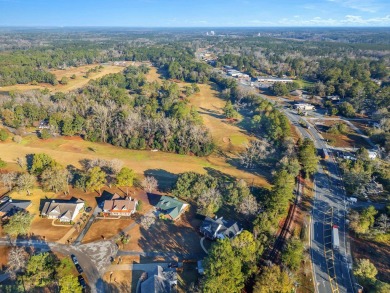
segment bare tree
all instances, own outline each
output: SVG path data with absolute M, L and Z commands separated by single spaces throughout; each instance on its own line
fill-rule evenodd
M 142 181 L 141 184 L 142 188 L 146 191 L 150 193 L 151 192 L 152 192 L 158 188 L 158 183 L 156 179 L 154 177 L 150 176 L 146 176 Z
M 107 162 L 107 166 L 110 170 L 112 174 L 118 174 L 122 168 L 124 164 L 123 161 L 122 161 L 118 159 L 114 159 L 112 160 Z
M 13 172 L 9 172 L 11 173 L 0 174 L 0 179 L 4 186 L 8 188 L 9 191 L 11 191 L 15 183 L 17 177 L 17 173 Z
M 150 228 L 152 224 L 153 225 L 155 223 L 156 219 L 154 216 L 143 216 L 141 220 L 141 224 L 140 222 L 141 227 L 145 229 L 146 230 Z
M 249 145 L 248 143 L 246 146 L 246 150 L 240 154 L 240 156 L 241 164 L 246 168 L 254 168 L 260 161 L 264 159 L 271 153 L 270 146 L 270 145 L 267 140 L 252 140 Z
M 30 189 L 33 188 L 33 187 L 35 183 L 35 178 L 34 176 L 27 173 L 25 173 L 20 175 L 19 175 L 16 182 L 16 186 L 17 186 L 19 190 L 26 190 L 28 194 L 29 196 L 30 194 Z
M 16 159 L 16 163 L 20 166 L 19 167 L 23 169 L 23 170 L 26 169 L 27 163 L 26 158 L 24 157 L 19 157 Z
M 383 213 L 378 217 L 377 222 L 376 220 L 378 226 L 379 226 L 381 230 L 385 232 L 386 231 L 389 229 L 390 225 L 389 217 L 385 214 Z
M 22 272 L 25 270 L 29 257 L 28 253 L 27 253 L 23 247 L 12 247 L 8 254 L 8 263 L 6 272 L 9 274 L 11 279 L 16 279 L 16 277 L 17 273 Z
M 201 193 L 197 200 L 198 209 L 198 213 L 201 214 L 212 217 L 216 211 L 221 207 L 222 201 L 222 196 L 220 192 L 215 188 L 211 188 Z
M 236 209 L 239 212 L 244 215 L 251 216 L 256 214 L 258 210 L 259 209 L 258 204 L 255 198 L 252 194 L 249 194 L 244 197 L 243 197 L 241 201 L 238 205 Z

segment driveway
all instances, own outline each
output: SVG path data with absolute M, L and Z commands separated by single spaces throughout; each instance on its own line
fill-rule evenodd
M 96 206 L 92 215 L 89 219 L 87 223 L 82 230 L 76 239 L 73 243 L 73 245 L 80 245 L 83 239 L 87 233 L 94 221 L 97 215 L 101 212 L 102 212 L 101 208 L 98 206 Z

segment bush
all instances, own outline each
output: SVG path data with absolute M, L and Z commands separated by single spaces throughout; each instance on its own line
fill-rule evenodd
M 384 243 L 388 245 L 390 245 L 390 233 L 385 233 L 387 234 L 380 234 L 376 235 L 374 239 L 375 241 L 380 243 Z
M 5 141 L 9 136 L 8 132 L 3 129 L 0 129 L 0 141 Z
M 13 137 L 13 141 L 17 143 L 21 143 L 22 141 L 22 137 L 18 135 L 16 135 Z
M 51 137 L 51 134 L 48 129 L 43 129 L 40 133 L 40 138 L 43 139 L 47 139 Z
M 140 210 L 141 212 L 143 207 L 143 202 L 140 200 L 139 199 L 136 209 L 139 213 Z

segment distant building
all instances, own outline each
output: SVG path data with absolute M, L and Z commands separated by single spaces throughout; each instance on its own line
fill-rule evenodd
M 138 201 L 129 197 L 122 197 L 115 193 L 110 200 L 105 200 L 104 202 L 103 211 L 105 214 L 109 214 L 111 216 L 130 216 L 136 212 L 136 208 L 138 203 Z
M 329 95 L 331 96 L 326 96 L 327 99 L 334 101 L 339 101 L 340 99 L 341 98 L 337 95 Z
M 4 220 L 12 216 L 16 213 L 20 211 L 26 211 L 26 210 L 30 205 L 31 207 L 31 201 L 27 200 L 15 200 L 8 197 L 4 197 L 4 200 L 1 200 L 0 207 L 0 219 Z
M 374 151 L 368 151 L 368 157 L 373 160 L 377 158 L 378 157 L 378 153 Z
M 315 106 L 310 104 L 304 103 L 299 103 L 294 105 L 294 108 L 298 110 L 305 110 L 303 111 L 311 110 L 315 110 Z
M 156 209 L 162 213 L 162 214 L 171 219 L 174 220 L 178 219 L 181 215 L 189 206 L 189 204 L 179 200 L 178 199 L 167 196 L 162 196 L 156 206 Z
M 262 82 L 273 83 L 277 82 L 288 83 L 293 82 L 294 80 L 287 78 L 268 77 L 258 77 L 258 82 Z
M 224 220 L 223 217 L 213 219 L 208 217 L 206 217 L 202 224 L 200 228 L 200 232 L 206 237 L 212 240 L 229 238 L 230 240 L 242 232 L 242 228 L 239 227 L 236 221 L 228 220 Z
M 177 272 L 173 269 L 164 269 L 158 265 L 154 271 L 149 275 L 148 273 L 148 278 L 141 283 L 140 293 L 172 293 L 177 292 Z
M 84 201 L 80 199 L 76 200 L 58 200 L 60 201 L 53 200 L 45 202 L 45 203 L 41 211 L 41 215 L 50 219 L 57 219 L 61 222 L 71 222 L 76 218 L 80 211 L 84 206 Z

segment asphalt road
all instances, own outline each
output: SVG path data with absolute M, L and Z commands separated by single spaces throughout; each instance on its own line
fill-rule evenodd
M 312 213 L 311 234 L 311 254 L 315 279 L 316 292 L 322 293 L 329 292 L 355 292 L 352 284 L 350 268 L 352 262 L 347 235 L 346 216 L 346 196 L 342 181 L 336 161 L 331 155 L 330 158 L 322 161 L 315 176 L 315 196 Z M 317 149 L 326 149 L 330 152 L 319 133 L 312 126 L 308 129 L 301 127 L 298 122 L 302 117 L 295 114 L 285 107 L 283 110 L 289 119 L 297 128 L 304 138 L 309 138 L 313 140 Z M 332 224 L 339 226 L 340 250 L 333 250 L 333 261 L 329 254 L 325 255 L 325 250 L 332 251 L 331 238 L 331 226 L 328 221 L 329 217 L 327 214 L 333 209 L 333 215 Z M 333 280 L 331 282 L 331 275 Z

